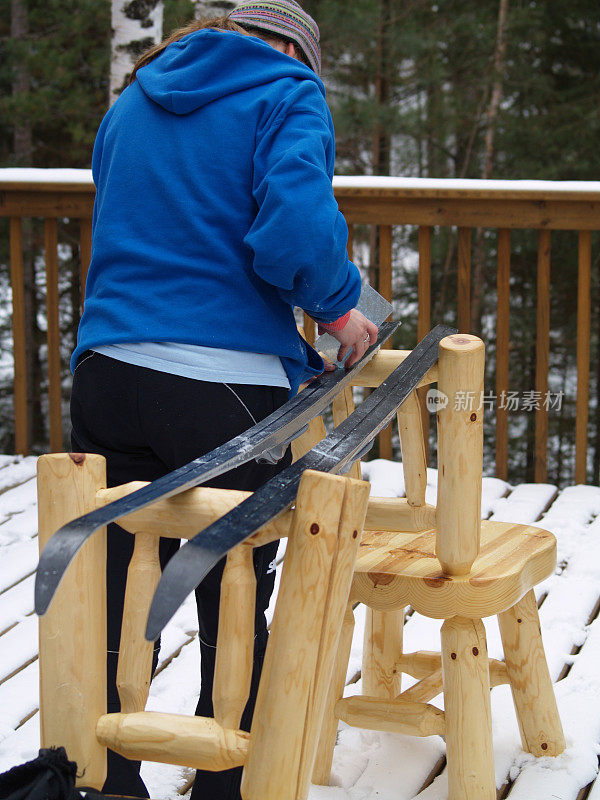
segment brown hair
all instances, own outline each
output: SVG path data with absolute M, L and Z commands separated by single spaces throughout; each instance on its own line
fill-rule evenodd
M 304 52 L 297 42 L 291 39 L 286 38 L 268 30 L 264 30 L 259 28 L 248 25 L 243 25 L 243 31 L 248 34 L 257 37 L 267 42 L 283 42 L 286 46 L 289 44 L 294 44 L 297 59 L 310 68 L 312 68 Z
M 171 44 L 178 41 L 189 34 L 205 29 L 211 29 L 227 31 L 233 31 L 247 35 L 247 31 L 227 17 L 217 17 L 209 19 L 194 20 L 186 25 L 172 32 L 171 35 L 158 44 L 154 45 L 142 54 L 135 64 L 129 79 L 129 85 L 135 80 L 137 71 L 148 64 L 158 56 Z
M 287 44 L 291 42 L 295 47 L 298 59 L 310 67 L 310 65 L 300 47 L 294 42 L 269 31 L 264 31 L 257 28 L 243 27 L 226 16 L 207 19 L 195 20 L 174 31 L 159 44 L 154 45 L 142 54 L 135 64 L 128 81 L 129 85 L 134 82 L 138 70 L 148 64 L 158 56 L 171 44 L 194 32 L 205 29 L 211 29 L 225 31 L 232 31 L 247 35 L 256 36 L 266 41 L 281 41 Z

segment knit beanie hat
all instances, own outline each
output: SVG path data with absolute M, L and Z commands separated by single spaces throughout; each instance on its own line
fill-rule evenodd
M 297 44 L 303 52 L 313 70 L 319 75 L 321 71 L 321 54 L 319 42 L 320 38 L 319 29 L 316 23 L 302 8 L 296 0 L 245 0 L 230 13 L 229 18 L 241 25 L 272 32 Z

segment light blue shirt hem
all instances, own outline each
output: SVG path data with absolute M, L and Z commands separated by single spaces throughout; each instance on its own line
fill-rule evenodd
M 141 343 L 107 345 L 92 348 L 94 352 L 137 366 L 196 380 L 211 382 L 272 386 L 290 389 L 290 384 L 279 357 L 272 354 L 253 353 L 194 345 L 171 343 Z

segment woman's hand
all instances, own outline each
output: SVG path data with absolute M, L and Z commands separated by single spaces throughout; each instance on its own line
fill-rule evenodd
M 357 310 L 353 309 L 345 326 L 340 331 L 328 330 L 329 334 L 339 341 L 341 345 L 336 358 L 341 362 L 351 348 L 353 352 L 346 362 L 344 367 L 349 368 L 362 358 L 367 349 L 376 341 L 378 333 L 378 327 Z

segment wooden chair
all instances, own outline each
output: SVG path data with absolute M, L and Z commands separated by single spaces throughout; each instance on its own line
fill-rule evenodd
M 158 536 L 191 537 L 244 499 L 248 493 L 198 488 L 127 516 L 118 523 L 135 535 L 135 548 L 128 575 L 118 673 L 122 713 L 106 714 L 105 534 L 97 532 L 71 564 L 47 614 L 40 619 L 40 703 L 42 747 L 63 746 L 79 768 L 78 784 L 101 789 L 105 778 L 107 746 L 129 758 L 164 762 L 215 771 L 245 765 L 241 796 L 246 800 L 303 800 L 307 795 L 324 705 L 368 501 L 369 487 L 365 482 L 308 471 L 302 477 L 294 511 L 287 512 L 230 553 L 223 578 L 214 691 L 215 719 L 144 712 L 150 681 L 152 646 L 143 639 L 147 613 L 160 572 L 158 564 Z M 134 490 L 140 483 L 105 489 L 105 462 L 101 456 L 55 454 L 39 459 L 38 480 L 40 546 L 44 545 L 53 532 L 69 520 Z M 248 696 L 252 667 L 255 585 L 252 548 L 289 535 L 277 603 L 250 735 L 238 728 Z
M 438 488 L 437 509 L 425 504 L 426 464 L 419 403 L 414 393 L 403 405 L 398 416 L 408 505 L 413 511 L 411 528 L 399 519 L 395 530 L 375 531 L 371 527 L 362 539 L 328 699 L 313 779 L 314 783 L 328 784 L 338 720 L 359 727 L 422 736 L 438 734 L 446 739 L 450 800 L 496 800 L 493 762 L 490 687 L 506 682 L 511 685 L 524 749 L 537 756 L 556 756 L 564 750 L 565 743 L 541 639 L 539 619 L 533 587 L 552 573 L 556 563 L 556 541 L 549 532 L 527 525 L 481 521 L 483 422 L 480 404 L 484 374 L 484 345 L 477 337 L 459 334 L 442 340 L 438 368 L 438 389 L 449 401 L 438 413 Z M 440 653 L 402 653 L 403 609 L 409 605 L 424 616 L 442 620 Z M 352 608 L 359 601 L 368 607 L 363 664 L 363 696 L 342 699 L 354 623 Z M 498 615 L 506 662 L 488 660 L 483 617 Z M 402 671 L 420 680 L 402 693 Z M 444 712 L 427 702 L 444 691 Z

